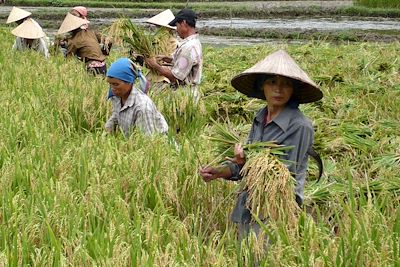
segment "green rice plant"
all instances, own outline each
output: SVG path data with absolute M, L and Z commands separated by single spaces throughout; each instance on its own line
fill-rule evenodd
M 121 26 L 124 32 L 123 40 L 134 52 L 147 58 L 152 57 L 156 55 L 153 44 L 155 37 L 151 34 L 147 32 L 139 26 L 133 24 L 130 19 L 123 19 L 120 26 Z
M 278 47 L 265 44 L 253 47 L 230 47 L 220 48 L 204 46 L 204 74 L 201 88 L 203 95 L 197 107 L 173 91 L 150 94 L 160 111 L 168 117 L 171 133 L 167 136 L 147 137 L 136 131 L 127 139 L 120 135 L 105 135 L 103 128 L 112 107 L 106 100 L 108 86 L 105 80 L 87 74 L 81 62 L 52 55 L 47 61 L 38 53 L 31 51 L 19 52 L 11 50 L 14 39 L 7 28 L 1 28 L 0 74 L 2 102 L 0 112 L 0 266 L 107 265 L 124 266 L 247 266 L 255 262 L 256 243 L 237 242 L 236 226 L 230 222 L 230 214 L 235 202 L 239 184 L 219 180 L 207 184 L 198 176 L 198 167 L 210 162 L 222 152 L 222 141 L 212 141 L 209 137 L 229 139 L 224 147 L 231 147 L 237 139 L 229 137 L 233 131 L 243 144 L 255 113 L 265 102 L 250 99 L 234 91 L 229 82 L 231 78 L 267 55 Z M 318 183 L 309 180 L 305 189 L 305 205 L 310 212 L 300 212 L 294 232 L 282 225 L 271 221 L 263 231 L 271 236 L 267 254 L 260 255 L 260 266 L 366 266 L 393 266 L 399 261 L 399 170 L 396 158 L 398 154 L 398 105 L 400 77 L 398 71 L 400 67 L 398 43 L 340 43 L 332 45 L 319 40 L 299 45 L 277 45 L 286 49 L 312 77 L 323 77 L 318 81 L 325 95 L 321 102 L 299 106 L 313 122 L 317 146 L 326 166 L 326 177 Z M 336 74 L 342 78 L 342 82 L 321 80 Z M 107 63 L 120 56 L 120 49 L 111 52 Z M 182 128 L 179 134 L 174 133 L 175 124 Z M 227 131 L 226 137 L 219 132 Z
M 354 2 L 358 5 L 359 5 L 376 8 L 400 8 L 400 3 L 396 0 L 357 0 Z
M 290 147 L 284 147 L 277 144 L 273 142 L 257 142 L 249 144 L 244 144 L 246 140 L 247 134 L 250 130 L 251 124 L 245 125 L 233 126 L 231 122 L 220 123 L 211 119 L 213 123 L 213 127 L 207 137 L 210 141 L 214 142 L 214 149 L 219 155 L 219 157 L 227 157 L 232 158 L 234 157 L 233 150 L 235 144 L 243 144 L 243 149 L 250 155 L 253 153 L 257 153 L 264 149 L 270 149 L 272 153 L 276 155 L 280 155 L 284 154 L 284 151 L 290 149 Z
M 204 113 L 205 115 L 205 110 L 204 103 L 200 100 L 199 102 L 191 92 L 191 88 L 187 87 L 179 87 L 178 89 L 168 88 L 159 92 L 151 92 L 157 107 L 167 120 L 171 133 L 175 133 L 175 132 L 187 134 L 195 134 L 202 128 L 205 122 Z

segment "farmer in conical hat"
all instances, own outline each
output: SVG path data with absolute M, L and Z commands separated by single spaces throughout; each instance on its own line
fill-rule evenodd
M 162 60 L 166 57 L 168 62 L 177 48 L 178 42 L 175 37 L 175 33 L 176 27 L 167 24 L 172 21 L 175 17 L 170 9 L 167 9 L 156 15 L 146 20 L 146 22 L 157 27 L 157 30 L 163 32 L 159 35 L 162 36 L 162 40 L 159 40 L 159 43 L 152 44 L 157 47 L 157 50 L 160 54 L 156 56 L 157 62 L 162 66 L 166 66 L 168 67 L 172 65 Z M 161 75 L 154 71 L 150 71 L 146 76 L 151 84 L 151 88 L 158 90 L 164 89 L 166 85 L 170 83 L 169 79 L 166 77 Z M 144 59 L 139 55 L 133 55 L 139 64 Z
M 163 66 L 158 63 L 156 58 L 149 58 L 145 59 L 146 65 L 148 68 L 157 72 L 161 75 L 169 79 L 169 80 L 174 87 L 183 86 L 187 86 L 194 98 L 198 100 L 200 96 L 198 89 L 198 87 L 201 81 L 203 61 L 202 48 L 196 28 L 196 22 L 197 16 L 193 10 L 189 9 L 182 9 L 177 14 L 173 20 L 167 24 L 171 26 L 176 26 L 176 30 L 179 36 L 183 39 L 174 53 L 172 58 L 165 57 L 163 60 L 172 64 L 172 68 L 165 66 Z
M 13 7 L 8 17 L 6 22 L 7 24 L 14 23 L 20 25 L 27 20 L 30 21 L 21 28 L 17 26 L 15 34 L 17 37 L 13 46 L 13 49 L 19 50 L 23 50 L 28 48 L 31 49 L 36 50 L 44 54 L 47 59 L 48 55 L 48 43 L 46 39 L 48 39 L 44 33 L 40 25 L 36 21 L 31 18 L 32 13 L 17 7 L 13 6 Z M 21 35 L 27 36 L 28 35 L 32 36 L 40 35 L 43 33 L 43 37 L 35 38 L 31 39 L 22 37 Z M 31 33 L 28 32 L 32 29 L 33 32 Z M 35 23 L 36 27 L 32 25 Z
M 88 21 L 68 13 L 65 18 L 60 27 L 57 34 L 63 34 L 70 33 L 71 37 L 67 39 L 67 48 L 66 57 L 75 56 L 85 63 L 87 71 L 95 75 L 100 74 L 105 76 L 107 70 L 105 61 L 105 57 L 102 52 L 100 48 L 99 42 L 94 32 L 85 26 L 90 22 Z
M 13 49 L 20 51 L 24 50 L 29 49 L 35 50 L 41 53 L 47 58 L 49 56 L 47 44 L 45 40 L 44 41 L 45 34 L 39 24 L 32 19 L 29 18 L 24 20 L 24 22 L 11 31 L 13 35 L 17 36 L 16 40 L 13 46 Z
M 288 169 L 295 176 L 296 182 L 294 196 L 297 203 L 302 205 L 305 181 L 308 164 L 308 152 L 311 148 L 314 140 L 314 132 L 311 122 L 298 108 L 299 104 L 309 103 L 320 100 L 323 96 L 319 88 L 285 51 L 281 50 L 271 54 L 257 64 L 234 77 L 231 81 L 233 87 L 247 96 L 266 100 L 266 106 L 257 112 L 248 137 L 248 143 L 273 141 L 281 145 L 294 147 L 282 157 L 289 162 Z M 240 172 L 246 160 L 241 144 L 236 144 L 234 150 L 235 158 L 217 167 L 206 167 L 199 170 L 200 174 L 206 182 L 220 178 L 228 180 L 237 181 L 242 179 Z M 245 238 L 251 229 L 257 233 L 260 229 L 260 225 L 251 223 L 251 214 L 244 204 L 247 198 L 247 192 L 245 191 L 240 194 L 235 208 L 232 214 L 232 220 L 239 225 L 239 239 Z
M 140 72 L 131 60 L 127 58 L 121 58 L 112 63 L 107 73 L 107 80 L 112 91 L 112 95 L 110 99 L 112 103 L 113 109 L 111 116 L 105 125 L 106 131 L 110 133 L 114 132 L 118 126 L 123 132 L 126 137 L 129 137 L 130 133 L 136 128 L 142 131 L 144 134 L 149 135 L 159 133 L 167 133 L 168 127 L 166 120 L 156 107 L 152 100 L 144 92 L 135 85 L 135 81 L 140 77 Z M 139 88 L 141 85 L 139 82 Z
M 26 19 L 30 17 L 32 13 L 28 11 L 26 11 L 20 8 L 13 6 L 13 7 L 8 17 L 6 22 L 7 24 L 15 22 L 16 23 L 19 25 Z

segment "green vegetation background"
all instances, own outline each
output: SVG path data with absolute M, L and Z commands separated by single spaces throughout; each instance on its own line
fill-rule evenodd
M 303 111 L 313 120 L 316 132 L 316 145 L 324 160 L 326 171 L 321 182 L 315 183 L 315 165 L 311 164 L 306 193 L 307 212 L 303 213 L 296 233 L 288 233 L 279 225 L 275 226 L 274 243 L 261 263 L 271 266 L 392 266 L 400 263 L 399 251 L 400 217 L 399 204 L 400 176 L 399 126 L 400 116 L 400 78 L 399 43 L 384 44 L 364 43 L 334 45 L 316 41 L 301 45 L 261 45 L 253 47 L 204 48 L 204 78 L 201 87 L 204 95 L 199 112 L 190 124 L 175 116 L 180 102 L 170 102 L 165 94 L 152 94 L 153 98 L 171 124 L 178 123 L 182 126 L 180 134 L 147 139 L 137 133 L 127 140 L 121 135 L 104 136 L 103 126 L 111 110 L 106 98 L 108 87 L 105 80 L 88 75 L 80 62 L 56 56 L 46 60 L 35 52 L 15 52 L 11 50 L 13 38 L 8 29 L 1 29 L 0 76 L 2 103 L 0 107 L 0 231 L 0 266 L 34 265 L 39 266 L 93 265 L 118 266 L 247 266 L 252 262 L 251 246 L 237 244 L 235 227 L 229 220 L 238 185 L 227 182 L 205 184 L 197 174 L 198 165 L 210 162 L 219 155 L 206 136 L 215 136 L 216 129 L 212 119 L 233 129 L 240 129 L 244 136 L 254 114 L 264 103 L 248 99 L 231 88 L 230 79 L 279 47 L 287 50 L 322 88 L 325 96 L 321 102 L 302 106 Z M 108 61 L 108 65 L 123 52 L 115 49 Z

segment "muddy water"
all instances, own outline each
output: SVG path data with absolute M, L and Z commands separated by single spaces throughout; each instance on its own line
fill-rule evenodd
M 274 19 L 254 19 L 254 20 L 235 18 L 231 19 L 215 19 L 199 20 L 196 25 L 200 30 L 207 27 L 218 28 L 244 29 L 248 28 L 255 29 L 265 29 L 294 30 L 299 29 L 304 30 L 327 31 L 356 30 L 395 30 L 400 32 L 400 20 L 390 19 L 385 19 L 367 18 L 364 20 L 355 20 L 348 17 L 343 17 L 338 19 L 328 18 L 296 18 Z M 202 42 L 206 44 L 210 44 L 218 46 L 237 45 L 248 45 L 260 43 L 271 42 L 276 43 L 280 40 L 270 40 L 251 38 L 244 38 L 226 37 L 210 36 L 202 35 Z M 115 20 L 110 18 L 100 19 L 94 18 L 90 20 L 92 24 L 101 28 L 109 25 Z M 54 35 L 61 22 L 47 23 L 48 28 L 43 29 L 50 37 Z M 138 19 L 132 19 L 133 23 L 144 25 L 147 18 L 140 18 Z M 303 41 L 290 41 L 293 42 L 305 42 Z M 287 40 L 282 42 L 288 42 Z
M 400 30 L 400 20 L 383 18 L 374 18 L 352 19 L 351 17 L 329 18 L 292 18 L 278 19 L 274 18 L 268 19 L 244 19 L 240 18 L 224 19 L 214 19 L 198 20 L 197 25 L 196 26 L 200 29 L 206 27 L 221 28 L 244 29 L 248 28 L 255 29 L 292 29 L 315 30 L 322 31 L 327 30 L 331 31 L 342 30 Z M 93 19 L 91 20 L 94 24 L 107 25 L 111 24 L 114 19 L 104 18 L 106 19 Z M 142 18 L 140 19 L 132 19 L 133 23 L 143 24 L 147 18 Z
M 400 20 L 388 19 L 383 18 L 379 19 L 373 18 L 367 18 L 360 20 L 355 20 L 350 17 L 342 17 L 338 18 L 305 18 L 265 19 L 257 19 L 253 20 L 237 18 L 229 19 L 223 19 L 201 20 L 197 23 L 199 28 L 205 27 L 242 29 L 246 28 L 259 29 L 291 29 L 316 30 L 320 31 L 329 30 L 393 30 L 400 30 Z
M 294 18 L 241 19 L 243 18 L 221 19 L 217 18 L 207 19 L 201 19 L 196 23 L 199 29 L 205 28 L 246 29 L 297 30 L 331 31 L 352 30 L 391 30 L 400 31 L 400 19 L 374 18 L 354 18 L 350 17 L 320 18 L 294 17 Z M 260 8 L 269 8 L 289 6 L 296 6 L 300 7 L 309 6 L 333 6 L 335 7 L 352 5 L 352 1 L 263 1 L 259 2 L 246 2 L 252 5 L 259 5 Z M 241 45 L 270 42 L 264 39 L 255 39 L 228 37 L 204 36 L 202 42 L 219 45 L 232 45 L 239 44 Z M 61 23 L 61 21 L 51 21 L 44 20 L 39 21 L 42 25 L 46 25 L 44 30 L 51 36 L 54 35 L 55 31 Z M 96 26 L 101 27 L 110 25 L 116 18 L 91 18 L 91 23 Z M 34 12 L 43 12 L 43 10 L 50 10 L 50 8 L 38 7 L 25 7 L 25 9 Z M 8 6 L 0 6 L 0 14 L 8 14 L 12 8 Z M 67 12 L 68 8 L 51 7 L 52 12 Z M 143 25 L 147 18 L 136 18 L 131 21 Z M 113 10 L 105 8 L 90 8 L 91 12 Z M 115 15 L 119 11 L 115 9 Z
M 231 5 L 247 5 L 251 7 L 256 7 L 261 9 L 265 9 L 287 7 L 300 7 L 298 8 L 311 7 L 334 8 L 351 6 L 353 5 L 352 0 L 336 1 L 331 1 L 327 0 L 321 1 L 303 1 L 300 0 L 296 1 L 263 1 L 229 2 L 222 2 L 228 6 Z M 56 12 L 60 10 L 64 10 L 68 11 L 69 8 L 65 7 L 34 7 L 30 6 L 24 7 L 20 7 L 33 13 L 34 13 L 40 10 L 46 10 L 48 9 L 54 12 Z M 0 14 L 9 13 L 12 7 L 10 6 L 0 6 Z M 112 10 L 109 8 L 93 8 L 89 8 L 89 12 Z M 117 13 L 125 9 L 121 8 L 115 8 L 111 9 Z M 206 5 L 208 3 L 203 3 Z

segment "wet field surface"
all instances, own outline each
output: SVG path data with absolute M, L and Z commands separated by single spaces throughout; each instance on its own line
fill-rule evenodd
M 228 6 L 233 5 L 246 5 L 255 7 L 261 9 L 265 9 L 285 7 L 313 7 L 313 6 L 326 8 L 339 7 L 346 7 L 354 5 L 351 0 L 346 1 L 257 1 L 235 2 L 220 2 Z M 21 6 L 21 8 L 31 12 L 48 9 L 52 11 L 63 10 L 69 10 L 65 7 L 39 7 L 27 6 L 25 7 Z M 0 6 L 0 14 L 9 13 L 13 6 Z M 90 7 L 89 12 L 103 11 L 110 10 L 110 8 L 100 8 Z M 113 10 L 117 13 L 126 9 L 122 8 L 115 8 L 111 10 Z M 208 3 L 203 2 L 205 6 Z
M 197 21 L 196 27 L 200 29 L 206 27 L 218 28 L 243 29 L 293 29 L 316 30 L 320 31 L 329 30 L 329 31 L 336 30 L 400 30 L 400 21 L 392 18 L 361 18 L 354 19 L 351 17 L 327 18 L 315 18 L 297 17 L 295 18 L 290 18 L 278 19 L 274 18 L 266 19 L 245 19 L 241 18 L 223 19 L 201 19 Z M 100 25 L 109 25 L 115 20 L 106 18 L 104 19 L 94 19 L 90 20 L 95 24 Z M 142 24 L 149 18 L 141 18 L 139 19 L 130 19 L 135 23 Z
M 340 16 L 342 17 L 304 17 L 255 19 L 233 18 L 227 19 L 215 18 L 199 19 L 197 23 L 197 28 L 202 29 L 224 29 L 228 30 L 232 29 L 273 30 L 288 31 L 292 30 L 313 31 L 340 31 L 347 30 L 376 31 L 400 31 L 400 19 L 394 18 L 360 17 Z M 259 2 L 232 2 L 231 5 L 244 3 L 264 9 L 283 7 L 305 7 L 309 6 L 332 7 L 343 7 L 352 5 L 352 1 L 263 1 Z M 204 43 L 208 43 L 216 45 L 241 45 L 270 42 L 268 40 L 253 38 L 225 37 L 212 36 L 209 35 L 202 38 Z M 125 9 L 95 8 L 89 8 L 89 12 L 115 12 L 116 18 L 94 18 L 96 17 L 89 18 L 94 27 L 101 28 L 108 26 L 117 18 L 118 12 Z M 61 22 L 58 20 L 43 20 L 38 20 L 43 27 L 48 36 L 54 35 Z M 31 11 L 34 15 L 36 11 L 41 13 L 52 12 L 68 12 L 69 8 L 63 7 L 21 7 L 26 10 Z M 12 6 L 0 6 L 0 15 L 5 16 L 10 12 Z M 144 24 L 148 17 L 141 18 L 132 18 L 133 23 Z M 271 42 L 277 42 L 277 40 L 271 40 Z M 230 2 L 224 2 L 226 5 Z M 293 41 L 297 43 L 302 41 Z

